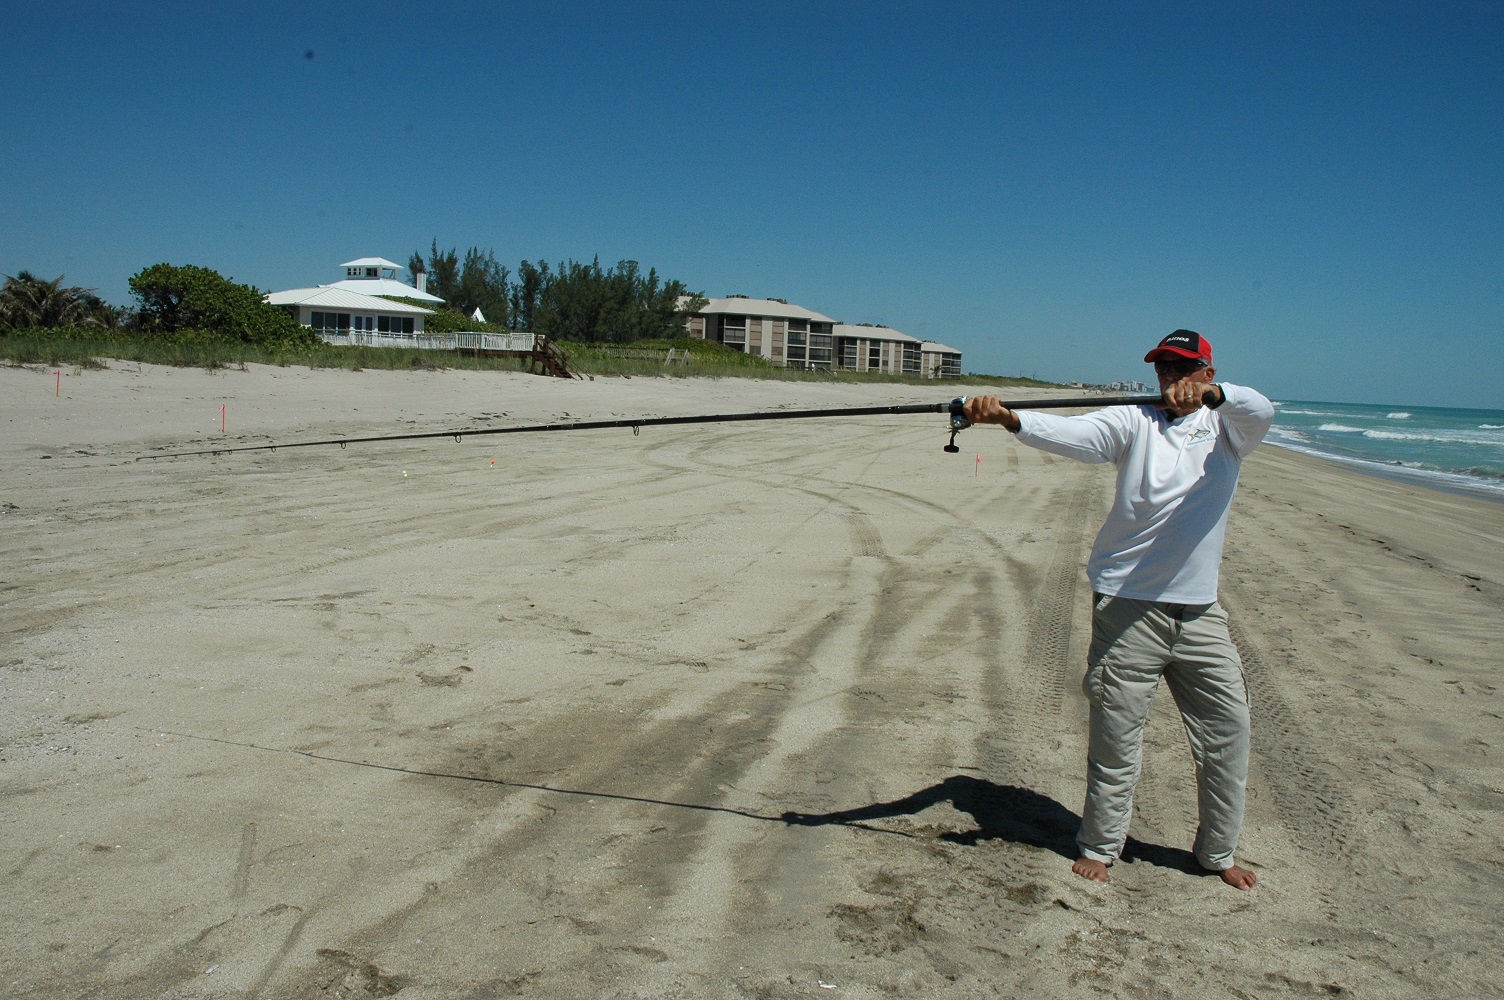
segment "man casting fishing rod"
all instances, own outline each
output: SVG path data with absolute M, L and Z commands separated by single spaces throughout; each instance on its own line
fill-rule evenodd
M 1242 460 L 1258 446 L 1274 421 L 1273 404 L 1253 389 L 1215 381 L 1211 344 L 1197 332 L 1177 329 L 1144 357 L 1154 365 L 1163 397 L 1161 405 L 1116 406 L 1073 417 L 1010 409 L 991 395 L 967 400 L 963 415 L 972 422 L 1001 424 L 1027 445 L 1088 463 L 1113 462 L 1117 468 L 1116 494 L 1109 516 L 1098 534 L 1086 569 L 1093 588 L 1092 636 L 1083 688 L 1090 705 L 1087 788 L 1073 872 L 1101 882 L 1125 845 L 1140 766 L 1144 725 L 1161 676 L 1166 680 L 1185 725 L 1196 768 L 1199 825 L 1193 849 L 1199 863 L 1239 890 L 1253 887 L 1257 876 L 1234 861 L 1244 808 L 1250 736 L 1249 704 L 1239 655 L 1229 636 L 1227 615 L 1217 601 L 1219 571 L 1228 514 Z
M 1090 463 L 1114 462 L 1118 467 L 1116 500 L 1098 536 L 1087 568 L 1094 590 L 1093 635 L 1083 687 L 1091 705 L 1087 792 L 1074 872 L 1100 882 L 1125 845 L 1149 706 L 1161 677 L 1167 680 L 1187 730 L 1197 770 L 1199 825 L 1193 849 L 1199 862 L 1239 889 L 1251 888 L 1257 877 L 1235 863 L 1234 853 L 1242 822 L 1249 747 L 1248 701 L 1239 657 L 1217 598 L 1217 581 L 1227 517 L 1242 459 L 1260 443 L 1273 421 L 1273 404 L 1253 389 L 1215 382 L 1211 344 L 1194 331 L 1176 330 L 1145 356 L 1156 368 L 1162 395 L 1018 401 L 1006 404 L 993 395 L 944 403 L 582 421 L 509 427 L 486 427 L 214 448 L 138 456 L 139 461 L 329 445 L 523 433 L 720 422 L 950 412 L 951 440 L 944 450 L 956 454 L 955 435 L 972 423 L 1000 423 L 1031 446 Z M 1062 418 L 1038 409 L 1099 406 L 1088 415 Z

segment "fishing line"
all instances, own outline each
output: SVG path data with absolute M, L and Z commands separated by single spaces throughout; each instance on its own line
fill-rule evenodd
M 637 435 L 642 427 L 711 423 L 934 413 L 947 413 L 950 418 L 950 442 L 943 449 L 949 453 L 959 453 L 954 437 L 971 425 L 963 413 L 967 397 L 962 396 L 945 403 L 910 404 L 883 406 L 773 411 L 667 417 L 650 417 L 568 422 L 496 428 L 471 428 L 439 431 L 338 438 L 273 444 L 226 447 L 140 456 L 136 460 L 178 458 L 308 447 L 339 445 L 342 449 L 351 444 L 450 438 L 459 443 L 463 437 L 559 431 L 629 428 Z M 1003 401 L 1001 405 L 1013 410 L 1117 406 L 1122 405 L 1162 405 L 1163 396 L 1090 396 L 1070 398 Z

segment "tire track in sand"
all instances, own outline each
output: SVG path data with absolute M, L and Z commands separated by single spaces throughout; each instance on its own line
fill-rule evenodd
M 1252 633 L 1240 622 L 1244 615 L 1230 611 L 1230 633 L 1242 659 L 1245 682 L 1248 687 L 1253 718 L 1253 753 L 1263 761 L 1263 770 L 1272 790 L 1276 809 L 1294 841 L 1318 855 L 1346 865 L 1360 852 L 1359 835 L 1351 819 L 1353 813 L 1342 787 L 1341 771 L 1323 757 L 1318 742 L 1306 729 L 1283 695 Z
M 989 770 L 1010 775 L 1020 783 L 1032 787 L 1057 770 L 1062 733 L 1070 726 L 1062 717 L 1070 684 L 1079 671 L 1072 652 L 1079 640 L 1076 635 L 1089 516 L 1101 500 L 1105 480 L 1090 467 L 1070 467 L 1053 473 L 1074 478 L 1058 487 L 1051 498 L 1064 497 L 1040 583 L 1026 604 L 1026 638 L 1022 656 L 1007 658 L 990 666 L 995 680 L 987 686 L 996 696 L 989 707 L 995 722 L 984 739 Z M 1017 567 L 1014 574 L 1024 581 L 1030 575 Z

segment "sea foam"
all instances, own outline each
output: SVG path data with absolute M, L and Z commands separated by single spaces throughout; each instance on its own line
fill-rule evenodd
M 1391 431 L 1374 429 L 1361 432 L 1365 437 L 1383 440 L 1429 442 L 1470 445 L 1497 446 L 1501 442 L 1496 438 L 1489 438 L 1470 436 L 1464 432 L 1459 431 L 1428 433 Z

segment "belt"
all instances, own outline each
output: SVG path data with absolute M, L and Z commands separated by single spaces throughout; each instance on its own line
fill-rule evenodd
M 1169 617 L 1180 623 L 1188 613 L 1192 615 L 1199 615 L 1212 606 L 1211 604 L 1177 604 L 1162 603 L 1158 605 Z
M 1142 603 L 1152 605 L 1177 622 L 1182 622 L 1187 614 L 1198 615 L 1206 611 L 1213 604 L 1178 604 L 1150 601 L 1143 601 Z M 1100 602 L 1104 595 L 1094 592 L 1092 596 L 1094 604 Z

